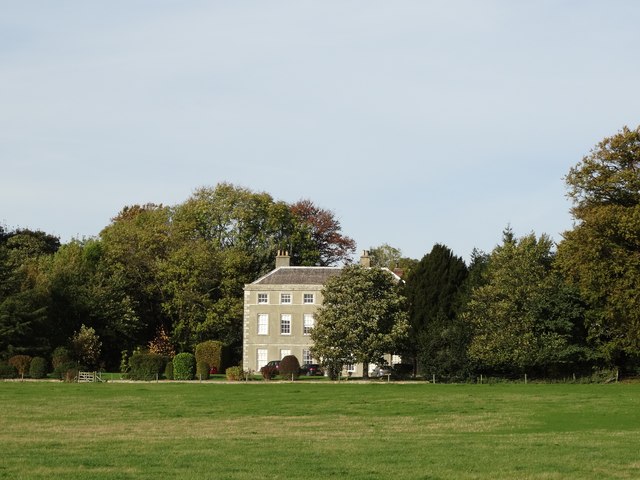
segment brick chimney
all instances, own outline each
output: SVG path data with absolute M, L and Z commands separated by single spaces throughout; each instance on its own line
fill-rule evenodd
M 362 267 L 369 268 L 371 267 L 371 260 L 369 256 L 369 251 L 367 250 L 363 250 L 362 256 L 360 258 L 360 264 Z
M 289 253 L 288 251 L 284 251 L 278 250 L 275 263 L 275 268 L 277 269 L 281 267 L 289 267 L 290 265 L 290 258 Z

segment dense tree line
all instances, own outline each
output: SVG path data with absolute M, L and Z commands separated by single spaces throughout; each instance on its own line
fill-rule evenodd
M 565 232 L 556 249 L 549 236 L 530 234 L 517 239 L 509 227 L 503 233 L 502 241 L 489 255 L 475 250 L 468 268 L 444 246 L 436 245 L 407 276 L 405 293 L 409 304 L 411 334 L 404 347 L 405 356 L 413 359 L 419 372 L 454 379 L 463 379 L 479 373 L 506 375 L 528 373 L 548 377 L 590 373 L 595 369 L 619 369 L 625 374 L 640 374 L 640 126 L 634 130 L 626 128 L 601 142 L 571 170 L 565 179 L 573 205 L 574 229 Z
M 101 343 L 101 362 L 110 368 L 118 367 L 123 349 L 130 352 L 139 347 L 147 347 L 167 332 L 176 351 L 192 351 L 197 343 L 207 340 L 220 340 L 231 349 L 232 355 L 239 356 L 243 307 L 243 286 L 272 269 L 276 251 L 280 249 L 294 252 L 297 265 L 329 265 L 349 261 L 355 250 L 355 241 L 342 234 L 340 223 L 332 213 L 307 200 L 291 204 L 274 200 L 269 194 L 256 192 L 223 182 L 213 188 L 200 188 L 183 203 L 172 207 L 153 204 L 127 206 L 120 211 L 96 238 L 72 241 L 62 246 L 54 236 L 39 231 L 0 229 L 0 355 L 5 358 L 19 353 L 50 355 L 57 346 L 70 346 L 74 335 L 84 326 L 94 330 Z
M 565 176 L 575 223 L 557 245 L 546 235 L 529 234 L 518 238 L 507 226 L 498 245 L 489 253 L 474 251 L 468 265 L 444 245 L 437 245 L 419 261 L 403 257 L 399 250 L 386 244 L 371 249 L 372 266 L 384 267 L 403 275 L 404 282 L 397 286 L 386 277 L 351 266 L 325 288 L 326 306 L 321 310 L 313 336 L 317 351 L 336 362 L 380 362 L 383 350 L 392 350 L 411 363 L 415 373 L 459 381 L 478 375 L 518 375 L 524 373 L 548 377 L 590 373 L 595 369 L 620 368 L 622 373 L 639 374 L 640 365 L 640 128 L 624 129 L 601 142 Z M 77 350 L 100 347 L 99 361 L 111 368 L 118 366 L 122 352 L 165 343 L 172 352 L 193 351 L 194 345 L 207 340 L 219 340 L 240 356 L 243 286 L 272 269 L 276 250 L 289 250 L 294 265 L 333 265 L 350 262 L 356 243 L 343 234 L 334 214 L 305 199 L 293 204 L 276 201 L 269 195 L 225 183 L 199 189 L 183 203 L 173 206 L 150 204 L 124 207 L 95 238 L 61 244 L 57 238 L 40 231 L 0 229 L 0 359 L 22 354 L 48 356 L 60 345 Z M 341 322 L 354 328 L 339 329 Z

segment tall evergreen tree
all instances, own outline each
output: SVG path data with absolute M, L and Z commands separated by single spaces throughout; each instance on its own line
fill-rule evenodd
M 40 231 L 23 230 L 6 231 L 3 227 L 0 232 L 0 355 L 8 356 L 17 353 L 46 354 L 49 346 L 46 331 L 47 314 L 46 316 L 47 296 L 42 280 L 43 276 L 40 261 L 52 255 L 60 245 L 58 238 Z
M 430 253 L 424 256 L 407 278 L 405 290 L 409 305 L 410 333 L 407 353 L 414 358 L 414 364 L 417 369 L 426 374 L 432 373 L 451 378 L 465 377 L 468 369 L 468 363 L 466 357 L 467 344 L 469 340 L 469 330 L 458 314 L 461 304 L 463 288 L 468 271 L 464 261 L 444 245 L 436 244 Z

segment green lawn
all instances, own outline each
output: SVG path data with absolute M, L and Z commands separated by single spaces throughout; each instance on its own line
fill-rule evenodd
M 81 384 L 0 382 L 0 446 L 0 479 L 302 479 L 515 479 L 640 479 L 640 385 L 480 385 L 281 383 L 222 384 L 218 383 Z

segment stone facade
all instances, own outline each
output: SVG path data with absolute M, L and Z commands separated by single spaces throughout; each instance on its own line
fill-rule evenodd
M 243 357 L 243 369 L 257 371 L 269 361 L 278 360 L 287 355 L 295 355 L 301 363 L 319 363 L 318 359 L 311 357 L 311 346 L 310 329 L 315 325 L 315 314 L 322 301 L 322 289 L 329 278 L 340 274 L 341 267 L 291 267 L 287 252 L 278 252 L 275 269 L 244 288 Z M 344 374 L 351 373 L 355 376 L 362 376 L 362 365 L 345 366 Z M 366 252 L 361 259 L 361 264 L 368 266 L 368 256 Z
M 286 254 L 280 254 L 276 260 L 276 269 L 250 284 L 244 286 L 243 365 L 243 369 L 257 371 L 269 361 L 279 359 L 288 354 L 295 355 L 301 363 L 318 363 L 310 355 L 311 342 L 310 329 L 315 325 L 315 312 L 322 303 L 322 289 L 326 280 L 331 276 L 339 274 L 342 269 L 334 267 L 290 267 Z

